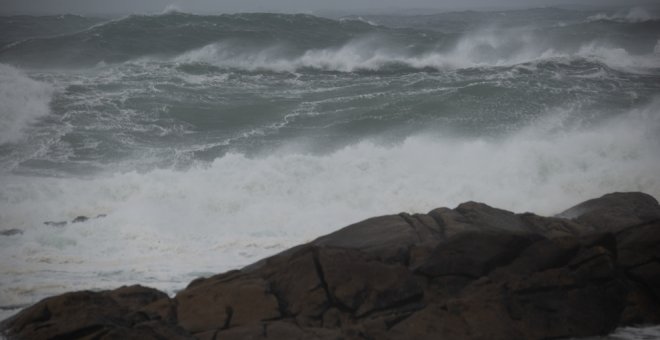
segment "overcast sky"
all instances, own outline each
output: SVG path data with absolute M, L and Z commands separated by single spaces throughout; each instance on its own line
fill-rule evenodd
M 486 9 L 520 7 L 536 7 L 550 5 L 569 5 L 625 6 L 650 5 L 658 1 L 640 0 L 462 0 L 458 1 L 444 0 L 0 0 L 0 12 L 4 14 L 60 14 L 64 13 L 83 14 L 116 14 L 139 13 L 154 13 L 161 12 L 169 7 L 188 12 L 201 13 L 226 13 L 250 11 L 310 13 L 324 11 L 358 12 L 373 11 L 390 11 L 398 9 L 432 8 L 442 10 L 467 9 L 481 8 Z

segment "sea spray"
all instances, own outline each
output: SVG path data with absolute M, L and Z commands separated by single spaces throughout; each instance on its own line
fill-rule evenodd
M 21 71 L 9 65 L 0 64 L 0 144 L 11 143 L 16 143 L 22 139 L 29 125 L 50 112 L 49 105 L 53 92 L 53 88 L 48 84 L 31 79 Z

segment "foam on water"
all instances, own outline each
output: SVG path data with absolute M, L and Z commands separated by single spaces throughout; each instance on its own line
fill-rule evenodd
M 20 140 L 24 136 L 26 128 L 38 118 L 46 115 L 50 112 L 49 105 L 54 89 L 48 84 L 33 80 L 26 75 L 21 71 L 9 65 L 0 64 L 0 144 L 10 143 L 14 143 Z
M 453 206 L 466 200 L 477 200 L 517 212 L 532 211 L 543 214 L 554 214 L 580 201 L 610 192 L 641 190 L 660 198 L 660 100 L 646 107 L 595 125 L 576 124 L 573 111 L 567 110 L 535 122 L 521 131 L 503 139 L 417 136 L 395 145 L 385 146 L 365 141 L 326 155 L 299 153 L 295 145 L 266 156 L 250 158 L 240 154 L 228 154 L 206 165 L 195 166 L 185 171 L 161 169 L 144 173 L 132 172 L 98 176 L 94 179 L 29 177 L 6 175 L 0 178 L 0 229 L 20 228 L 25 234 L 0 237 L 0 306 L 28 304 L 46 296 L 76 289 L 109 288 L 128 283 L 140 283 L 173 292 L 203 273 L 216 273 L 241 266 L 370 216 L 399 212 L 424 212 L 439 206 Z M 44 225 L 44 221 L 70 221 L 78 215 L 94 216 L 108 215 L 60 228 Z

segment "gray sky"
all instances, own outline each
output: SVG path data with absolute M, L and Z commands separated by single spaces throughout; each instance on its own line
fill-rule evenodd
M 562 5 L 567 4 L 585 6 L 631 6 L 657 3 L 657 1 L 641 0 L 458 0 L 315 0 L 0 0 L 0 13 L 7 14 L 60 14 L 64 13 L 83 14 L 116 14 L 139 13 L 159 13 L 169 6 L 188 12 L 201 13 L 227 13 L 249 11 L 308 13 L 322 11 L 360 12 L 391 11 L 399 9 L 432 8 L 442 10 L 467 9 L 481 8 L 486 9 L 521 7 L 534 7 L 550 5 Z

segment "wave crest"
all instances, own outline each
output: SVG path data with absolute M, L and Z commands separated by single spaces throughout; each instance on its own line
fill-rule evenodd
M 635 55 L 620 47 L 614 47 L 594 41 L 582 44 L 575 48 L 559 49 L 536 43 L 538 36 L 518 29 L 505 35 L 484 31 L 470 33 L 460 39 L 450 48 L 440 46 L 421 52 L 410 47 L 398 44 L 381 35 L 370 35 L 355 39 L 339 47 L 306 50 L 300 54 L 284 45 L 274 45 L 264 48 L 246 47 L 238 42 L 230 41 L 217 42 L 183 54 L 175 58 L 174 62 L 185 63 L 206 63 L 217 67 L 253 71 L 294 72 L 309 69 L 340 72 L 373 71 L 395 69 L 458 69 L 465 68 L 510 66 L 527 63 L 551 60 L 562 62 L 577 59 L 585 59 L 615 68 L 624 68 L 629 70 L 660 67 L 656 53 L 648 55 Z

